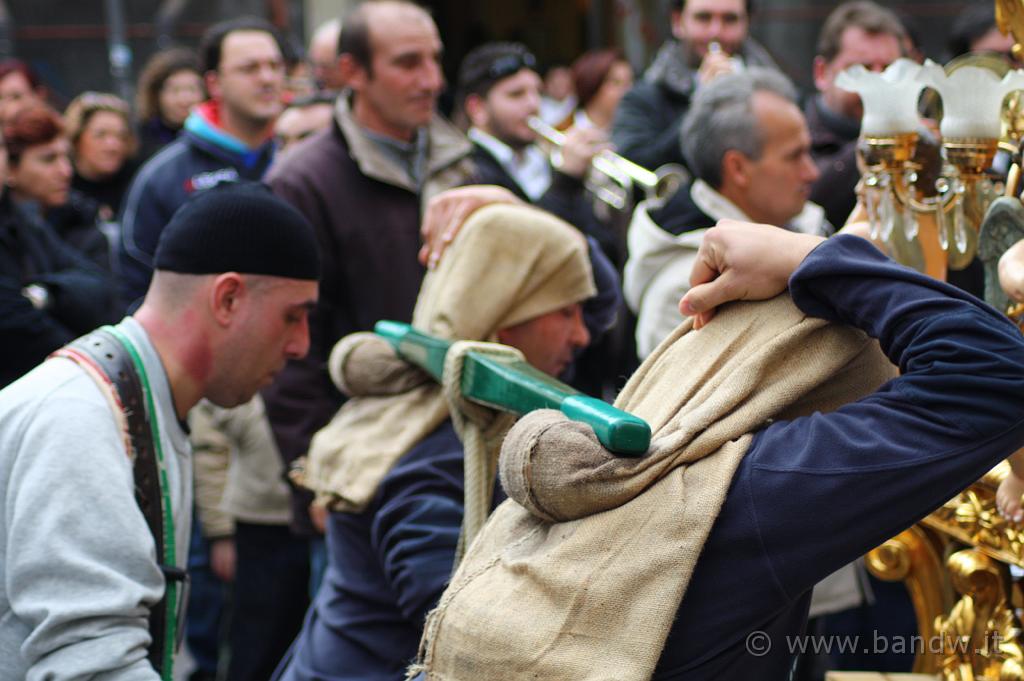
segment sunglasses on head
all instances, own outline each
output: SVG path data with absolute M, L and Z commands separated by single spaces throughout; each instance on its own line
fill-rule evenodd
M 528 53 L 522 54 L 511 54 L 500 57 L 493 61 L 488 70 L 488 76 L 492 79 L 499 80 L 514 74 L 524 68 L 534 70 L 536 70 L 536 59 L 532 54 Z

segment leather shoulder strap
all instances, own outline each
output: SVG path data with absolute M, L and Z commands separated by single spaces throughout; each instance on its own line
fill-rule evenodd
M 125 417 L 130 443 L 129 456 L 132 460 L 136 499 L 154 539 L 158 561 L 163 559 L 165 541 L 159 472 L 152 432 L 141 381 L 126 349 L 111 333 L 98 329 L 74 341 L 55 354 L 81 363 L 84 357 L 108 382 L 108 386 L 113 387 Z M 148 656 L 155 669 L 161 671 L 164 654 L 167 600 L 165 595 L 150 611 L 149 628 L 152 639 Z M 173 579 L 179 571 L 173 566 L 160 566 L 167 579 Z

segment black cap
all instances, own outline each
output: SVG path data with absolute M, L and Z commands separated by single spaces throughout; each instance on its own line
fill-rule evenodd
M 516 74 L 523 69 L 537 71 L 537 62 L 533 54 L 522 43 L 502 42 L 491 42 L 477 47 L 470 51 L 461 63 L 458 76 L 458 103 L 462 103 L 472 93 L 485 98 L 492 87 L 502 80 Z
M 154 262 L 155 269 L 186 274 L 215 274 L 233 272 L 306 280 L 318 280 L 320 273 L 320 259 L 318 246 L 312 225 L 299 211 L 275 195 L 264 184 L 253 182 L 227 182 L 197 193 L 178 209 L 160 235 Z

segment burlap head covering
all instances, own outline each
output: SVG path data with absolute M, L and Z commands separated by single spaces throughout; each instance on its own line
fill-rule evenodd
M 768 302 L 726 305 L 708 326 L 694 333 L 688 320 L 654 351 L 628 383 L 615 405 L 647 420 L 654 430 L 650 450 L 643 459 L 618 459 L 605 450 L 586 427 L 549 410 L 529 413 L 510 430 L 501 453 L 501 477 L 510 498 L 494 512 L 470 548 L 425 629 L 419 662 L 409 673 L 427 672 L 427 679 L 449 681 L 544 679 L 627 681 L 650 678 L 699 556 L 752 435 L 770 420 L 832 410 L 872 392 L 896 373 L 875 342 L 857 330 L 806 317 L 785 294 Z
M 498 329 L 511 326 L 593 296 L 595 291 L 585 239 L 568 224 L 540 210 L 520 205 L 493 205 L 478 210 L 467 221 L 435 270 L 426 274 L 413 315 L 413 327 L 448 340 L 494 340 Z M 449 411 L 438 385 L 396 357 L 384 340 L 366 333 L 346 337 L 333 349 L 330 364 L 331 375 L 340 388 L 352 396 L 331 422 L 312 438 L 304 483 L 317 494 L 317 500 L 335 510 L 358 512 L 367 506 L 384 476 L 406 452 L 448 418 Z

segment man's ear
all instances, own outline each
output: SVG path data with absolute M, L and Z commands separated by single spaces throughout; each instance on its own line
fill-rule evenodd
M 229 272 L 220 275 L 215 278 L 210 291 L 210 303 L 212 316 L 221 326 L 229 326 L 241 308 L 242 301 L 247 292 L 245 280 L 239 273 Z
M 484 98 L 477 94 L 471 94 L 465 97 L 463 106 L 467 116 L 472 126 L 479 128 L 485 128 L 487 124 L 487 119 Z
M 722 187 L 734 187 L 741 190 L 749 188 L 753 179 L 752 165 L 751 160 L 738 150 L 728 149 L 723 156 L 721 165 Z
M 823 92 L 831 86 L 832 82 L 832 78 L 828 73 L 828 64 L 823 57 L 819 55 L 814 58 L 812 69 L 814 83 L 816 88 L 819 92 Z
M 684 40 L 686 37 L 682 22 L 683 9 L 678 10 L 674 10 L 670 12 L 670 29 L 673 37 L 679 40 Z
M 209 70 L 203 76 L 203 78 L 207 93 L 212 100 L 219 100 L 221 97 L 221 91 L 219 85 L 219 74 L 214 70 Z
M 369 78 L 366 68 L 359 64 L 351 53 L 344 53 L 338 56 L 337 67 L 338 71 L 343 82 L 356 93 L 365 88 Z

